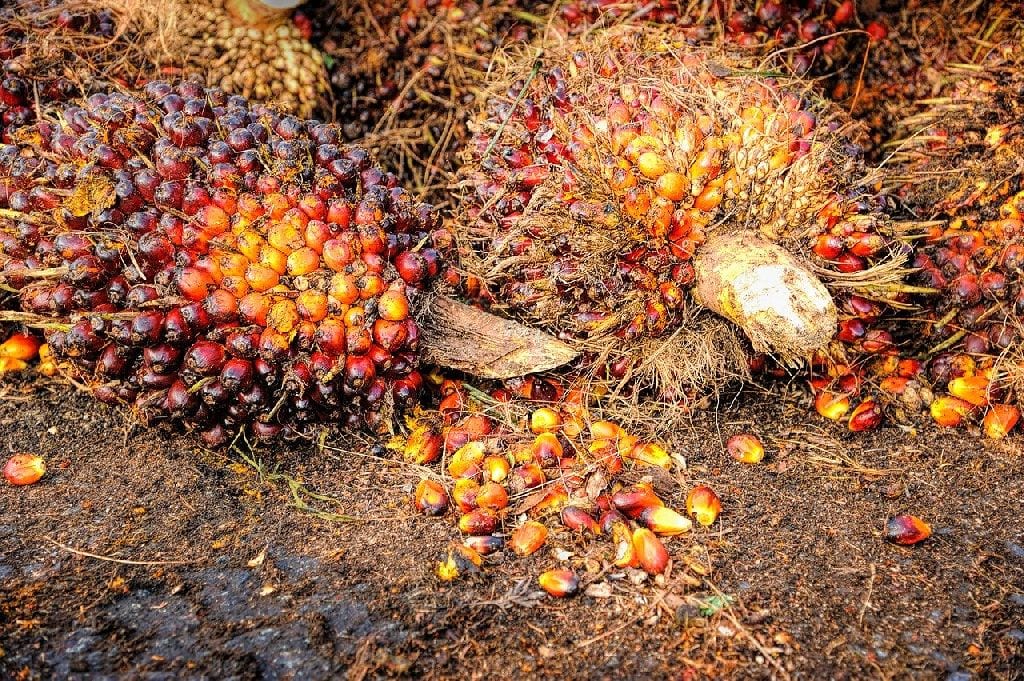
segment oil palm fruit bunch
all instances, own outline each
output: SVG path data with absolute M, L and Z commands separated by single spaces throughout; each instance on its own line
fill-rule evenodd
M 1021 282 L 1024 265 L 1024 141 L 1021 128 L 1024 54 L 1024 27 L 1009 3 L 992 3 L 971 23 L 986 40 L 980 47 L 973 42 L 964 46 L 963 62 L 947 64 L 943 72 L 944 89 L 936 96 L 920 102 L 915 112 L 899 124 L 901 136 L 895 143 L 893 182 L 920 220 L 913 263 L 918 283 L 939 291 L 920 303 L 917 355 L 922 371 L 936 394 L 930 410 L 937 423 L 948 426 L 981 421 L 987 434 L 998 438 L 1017 423 L 1024 376 L 1024 287 Z
M 614 421 L 594 419 L 583 404 L 583 396 L 577 389 L 558 394 L 558 401 L 547 406 L 512 398 L 501 413 L 523 415 L 515 422 L 493 418 L 460 382 L 448 379 L 439 387 L 443 396 L 436 412 L 421 411 L 408 416 L 409 436 L 396 438 L 391 445 L 408 461 L 425 467 L 443 461 L 445 468 L 418 483 L 413 504 L 422 513 L 439 517 L 453 511 L 466 548 L 482 556 L 502 552 L 524 557 L 570 542 L 578 549 L 582 544 L 593 550 L 580 550 L 580 561 L 599 556 L 615 568 L 639 568 L 654 576 L 664 571 L 668 565 L 670 538 L 689 533 L 694 522 L 685 514 L 670 508 L 650 483 L 624 481 L 674 468 L 674 459 L 663 445 L 639 438 Z M 712 490 L 700 487 L 686 511 L 707 525 L 714 523 L 722 504 Z M 445 582 L 466 572 L 452 569 L 447 555 L 437 571 Z
M 329 0 L 306 9 L 314 32 L 314 40 L 331 60 L 330 77 L 334 90 L 334 113 L 349 138 L 369 145 L 384 165 L 437 203 L 449 199 L 445 189 L 455 165 L 452 151 L 466 140 L 464 124 L 467 111 L 471 110 L 496 46 L 527 38 L 529 22 L 513 16 L 520 3 L 516 0 L 477 3 L 470 0 L 373 0 L 363 3 Z
M 257 101 L 267 102 L 305 117 L 322 109 L 328 87 L 321 55 L 309 43 L 281 5 L 297 4 L 280 0 L 214 0 L 198 4 L 181 1 L 137 2 L 133 0 L 19 0 L 0 9 L 0 56 L 3 77 L 11 81 L 0 92 L 3 128 L 25 124 L 33 118 L 37 101 L 42 105 L 119 86 L 137 87 L 154 78 L 188 75 Z
M 243 426 L 259 436 L 301 431 L 313 424 L 382 425 L 393 410 L 412 401 L 420 390 L 417 324 L 410 318 L 410 295 L 435 273 L 446 238 L 432 207 L 413 201 L 391 176 L 375 168 L 364 149 L 343 145 L 338 127 L 300 119 L 191 82 L 172 86 L 156 80 L 138 94 L 103 93 L 47 113 L 38 124 L 38 142 L 0 147 L 0 282 L 18 292 L 20 311 L 5 316 L 42 329 L 50 349 L 79 383 L 89 386 L 100 400 L 131 404 L 142 419 L 176 421 L 201 430 L 215 444 Z
M 474 120 L 475 133 L 464 172 L 465 208 L 455 221 L 465 273 L 450 272 L 445 278 L 485 305 L 558 334 L 581 348 L 598 377 L 618 382 L 632 378 L 675 392 L 684 384 L 702 389 L 720 382 L 723 373 L 745 371 L 750 348 L 786 362 L 818 352 L 871 353 L 893 340 L 885 330 L 837 339 L 837 324 L 856 314 L 863 302 L 897 299 L 906 255 L 892 239 L 862 178 L 867 177 L 856 149 L 843 138 L 848 119 L 823 102 L 804 99 L 800 81 L 764 76 L 734 54 L 685 47 L 672 31 L 622 26 L 530 53 L 495 78 L 485 110 Z

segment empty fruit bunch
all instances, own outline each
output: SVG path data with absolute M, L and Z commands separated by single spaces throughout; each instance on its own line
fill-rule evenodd
M 219 442 L 243 425 L 262 436 L 319 423 L 376 425 L 416 396 L 422 381 L 417 368 L 418 327 L 410 317 L 408 292 L 437 272 L 439 254 L 432 243 L 444 239 L 431 206 L 413 202 L 392 177 L 373 167 L 365 150 L 341 144 L 339 128 L 293 117 L 199 85 L 153 82 L 140 94 L 95 94 L 80 105 L 49 111 L 38 125 L 39 143 L 0 146 L 0 281 L 18 291 L 21 312 L 6 314 L 42 328 L 52 353 L 103 401 L 131 403 L 142 418 L 170 419 L 204 430 L 208 441 Z
M 880 285 L 902 278 L 905 255 L 889 237 L 861 178 L 866 177 L 856 149 L 843 138 L 847 119 L 823 103 L 804 99 L 802 83 L 764 77 L 733 54 L 685 47 L 671 29 L 618 27 L 536 52 L 528 50 L 494 81 L 486 108 L 474 122 L 476 131 L 464 168 L 465 208 L 455 221 L 467 275 L 447 277 L 469 296 L 578 343 L 607 378 L 617 381 L 633 376 L 668 390 L 718 384 L 723 373 L 743 373 L 748 349 L 724 318 L 741 328 L 753 349 L 786 361 L 825 350 L 835 338 L 838 322 L 855 314 L 864 297 L 903 296 Z M 858 337 L 846 344 L 848 353 L 875 352 Z

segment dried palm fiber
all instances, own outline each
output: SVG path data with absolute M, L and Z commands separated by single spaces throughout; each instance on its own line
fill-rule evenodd
M 286 10 L 274 10 L 258 0 L 215 0 L 194 4 L 181 0 L 72 0 L 63 3 L 50 0 L 20 0 L 0 12 L 0 40 L 3 44 L 4 72 L 15 75 L 33 86 L 25 90 L 42 103 L 76 94 L 89 94 L 115 84 L 138 86 L 155 77 L 189 76 L 306 117 L 323 108 L 328 87 L 321 55 L 314 49 L 290 19 Z
M 449 282 L 493 309 L 547 329 L 579 345 L 598 374 L 617 382 L 632 379 L 675 395 L 720 384 L 724 366 L 743 374 L 745 342 L 785 363 L 822 351 L 845 352 L 835 338 L 837 320 L 866 297 L 888 302 L 905 296 L 898 288 L 905 254 L 889 235 L 867 188 L 870 175 L 845 137 L 851 123 L 840 111 L 817 99 L 802 80 L 765 75 L 759 64 L 727 52 L 689 47 L 671 29 L 621 26 L 511 54 L 491 83 L 487 105 L 473 121 L 474 135 L 463 172 L 464 208 L 454 221 L 465 273 L 449 273 Z M 892 341 L 886 330 L 875 330 L 868 351 Z M 848 343 L 846 351 L 864 352 L 863 337 Z M 823 238 L 834 248 L 822 256 L 814 249 Z M 690 361 L 709 356 L 714 359 L 695 367 Z M 743 330 L 743 342 L 724 316 Z
M 142 420 L 171 421 L 202 430 L 208 442 L 219 443 L 242 428 L 258 436 L 306 432 L 323 424 L 386 426 L 393 411 L 414 401 L 420 389 L 418 326 L 410 316 L 410 296 L 437 272 L 440 251 L 447 242 L 434 209 L 411 199 L 392 176 L 375 169 L 364 149 L 342 145 L 337 127 L 297 118 L 188 81 L 175 87 L 155 80 L 140 93 L 96 93 L 79 104 L 44 109 L 36 138 L 0 147 L 0 283 L 17 292 L 20 311 L 0 315 L 43 330 L 49 347 L 75 380 L 104 401 L 128 403 Z

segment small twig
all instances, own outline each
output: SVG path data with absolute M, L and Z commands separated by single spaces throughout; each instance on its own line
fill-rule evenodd
M 201 562 L 197 560 L 175 560 L 153 561 L 140 561 L 124 559 L 120 559 L 96 554 L 77 549 L 57 541 L 48 536 L 44 536 L 43 538 L 58 547 L 76 555 L 119 564 L 142 566 L 171 565 L 193 564 L 193 563 Z
M 530 73 L 515 101 L 508 115 L 504 118 L 483 155 L 481 161 L 486 160 L 490 155 L 518 107 L 526 97 L 530 85 L 539 72 L 542 64 L 540 58 L 544 55 L 542 50 L 537 56 Z
M 860 610 L 858 620 L 858 625 L 861 625 L 866 611 L 869 606 L 873 590 L 873 587 L 876 575 L 876 567 L 874 563 L 871 563 L 870 568 L 870 577 L 866 595 L 861 609 Z

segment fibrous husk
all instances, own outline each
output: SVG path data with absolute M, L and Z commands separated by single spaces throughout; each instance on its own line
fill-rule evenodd
M 589 346 L 592 357 L 608 357 L 613 349 L 623 360 L 600 369 L 617 381 L 628 375 L 651 384 L 654 375 L 703 375 L 705 371 L 674 367 L 664 372 L 650 359 L 651 341 L 670 337 L 695 318 L 700 308 L 687 292 L 694 284 L 693 257 L 722 235 L 752 234 L 789 252 L 786 266 L 802 269 L 809 282 L 815 240 L 825 233 L 876 235 L 879 242 L 856 258 L 855 268 L 865 271 L 896 256 L 866 186 L 871 177 L 846 139 L 850 119 L 814 96 L 808 84 L 733 53 L 687 46 L 672 29 L 621 26 L 589 33 L 581 39 L 555 38 L 539 48 L 514 48 L 495 66 L 486 107 L 472 123 L 477 134 L 468 150 L 461 183 L 466 207 L 456 220 L 470 296 L 475 294 L 497 310 Z M 782 359 L 802 357 L 826 346 L 832 334 L 821 330 L 797 342 L 783 334 L 769 340 L 744 318 L 732 319 L 744 333 Z M 816 323 L 824 329 L 836 313 L 826 291 L 821 302 L 796 307 L 825 313 Z M 728 260 L 728 245 L 709 257 Z M 673 362 L 688 362 L 680 353 L 671 353 Z M 833 270 L 836 263 L 816 262 L 818 266 Z M 807 287 L 792 294 L 807 297 Z M 721 342 L 716 334 L 705 342 Z

